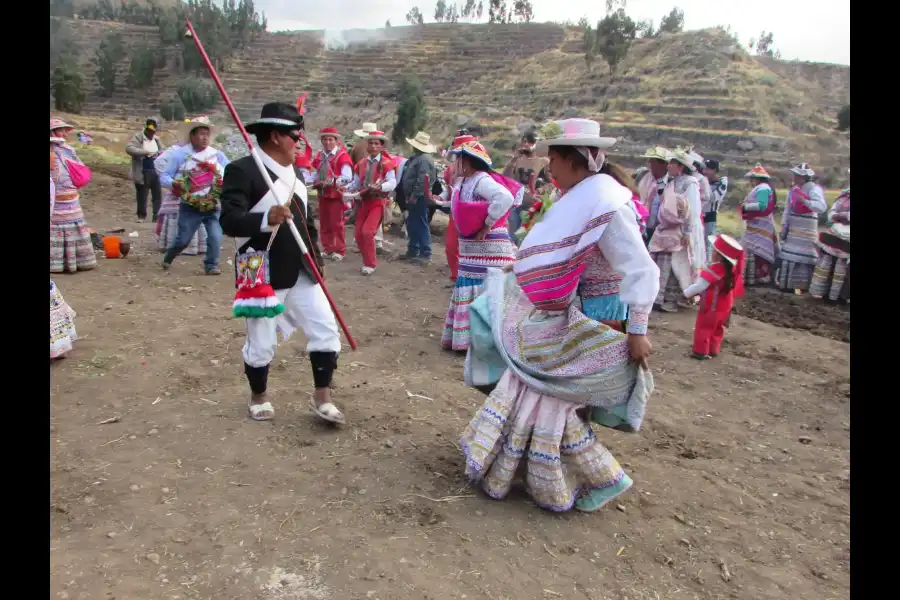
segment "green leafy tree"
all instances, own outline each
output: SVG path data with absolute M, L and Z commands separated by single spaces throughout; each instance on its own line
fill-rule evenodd
M 70 55 L 60 59 L 53 73 L 51 84 L 53 89 L 56 110 L 80 114 L 85 97 L 85 93 L 83 89 L 83 80 L 78 70 L 77 63 Z
M 163 118 L 168 121 L 183 121 L 186 115 L 184 106 L 179 97 L 176 96 L 161 104 L 160 109 L 160 113 Z
M 121 35 L 117 33 L 113 33 L 106 36 L 101 42 L 96 51 L 93 61 L 96 68 L 95 72 L 100 88 L 100 94 L 105 97 L 109 97 L 114 94 L 116 87 L 116 78 L 117 64 L 122 56 L 124 49 L 123 41 Z
M 434 16 L 435 21 L 439 22 L 443 21 L 448 10 L 448 6 L 446 0 L 437 0 L 435 5 Z
M 528 23 L 533 20 L 534 14 L 533 4 L 528 0 L 516 0 L 513 4 L 513 11 L 519 21 Z
M 589 24 L 585 24 L 583 31 L 583 47 L 585 62 L 589 70 L 592 66 L 595 59 L 595 33 L 593 29 Z
M 424 25 L 424 18 L 419 8 L 417 7 L 413 7 L 408 12 L 405 17 L 407 21 L 410 25 Z
M 846 131 L 850 130 L 850 104 L 845 105 L 839 110 L 837 118 L 838 118 L 838 131 Z
M 417 78 L 412 76 L 406 76 L 397 89 L 396 93 L 399 103 L 391 138 L 393 143 L 402 144 L 408 138 L 414 137 L 417 132 L 425 128 L 427 120 L 427 109 L 425 103 L 423 83 Z
M 679 33 L 683 31 L 684 25 L 684 11 L 677 7 L 674 7 L 668 14 L 661 19 L 657 33 Z
M 213 108 L 218 100 L 217 93 L 213 86 L 205 81 L 200 79 L 193 78 L 184 81 L 179 84 L 177 88 L 177 94 L 184 107 L 189 113 L 194 114 Z
M 637 26 L 633 20 L 625 14 L 625 10 L 621 8 L 609 14 L 599 22 L 596 29 L 594 49 L 595 53 L 603 57 L 609 66 L 611 73 L 615 73 L 622 60 L 626 57 L 631 45 L 637 36 Z
M 133 89 L 140 90 L 148 88 L 152 84 L 157 63 L 156 54 L 149 47 L 140 47 L 134 53 L 131 58 L 130 66 L 127 81 L 128 86 Z

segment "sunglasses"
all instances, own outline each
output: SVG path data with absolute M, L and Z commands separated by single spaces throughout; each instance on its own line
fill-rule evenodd
M 301 138 L 300 134 L 298 130 L 293 130 L 285 132 L 283 134 L 291 138 L 293 142 L 298 143 Z

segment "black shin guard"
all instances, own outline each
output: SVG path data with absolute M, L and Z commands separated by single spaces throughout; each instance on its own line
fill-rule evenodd
M 338 354 L 334 352 L 314 352 L 309 353 L 310 362 L 312 366 L 315 389 L 330 388 L 334 370 L 336 370 Z
M 269 369 L 269 365 L 261 367 L 252 367 L 245 362 L 245 374 L 252 392 L 255 394 L 262 394 L 266 392 L 267 388 L 267 381 Z

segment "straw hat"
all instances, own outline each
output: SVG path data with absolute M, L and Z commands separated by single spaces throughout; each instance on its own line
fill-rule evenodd
M 688 170 L 692 170 L 694 161 L 692 155 L 685 151 L 680 149 L 676 149 L 670 153 L 669 160 L 671 162 L 673 161 L 681 164 L 688 168 Z
M 746 172 L 745 177 L 749 178 L 770 179 L 770 176 L 766 170 L 758 162 L 747 174 Z
M 744 252 L 742 245 L 729 235 L 725 234 L 717 235 L 712 235 L 707 238 L 712 243 L 713 249 L 717 252 L 734 266 L 740 259 Z
M 484 146 L 479 141 L 470 141 L 453 148 L 450 153 L 456 155 L 466 155 L 481 161 L 485 163 L 488 167 L 492 167 L 492 160 Z
M 582 146 L 603 149 L 613 146 L 617 138 L 600 136 L 600 124 L 596 121 L 578 118 L 574 118 L 550 122 L 542 129 L 543 139 L 536 143 L 536 153 L 545 157 L 550 146 Z
M 378 131 L 377 123 L 367 122 L 363 122 L 362 128 L 354 131 L 354 135 L 358 137 L 363 138 L 367 137 L 369 133 L 374 131 Z
M 671 152 L 667 148 L 660 146 L 656 146 L 648 149 L 641 157 L 643 158 L 659 160 L 665 162 L 669 162 L 671 156 Z
M 203 115 L 197 117 L 184 119 L 186 120 L 178 126 L 178 137 L 186 142 L 190 142 L 190 135 L 193 130 L 203 127 L 209 129 L 211 136 L 214 135 L 215 127 L 211 122 L 208 116 Z
M 808 163 L 801 163 L 790 169 L 790 172 L 804 177 L 810 177 L 810 178 L 815 176 L 815 172 Z
M 406 140 L 409 145 L 422 152 L 429 154 L 436 152 L 436 148 L 430 141 L 430 135 L 421 131 L 416 134 L 415 138 L 411 139 L 407 138 Z

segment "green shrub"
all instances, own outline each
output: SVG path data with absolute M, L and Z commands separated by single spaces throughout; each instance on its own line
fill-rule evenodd
M 160 105 L 160 113 L 163 118 L 168 121 L 181 121 L 185 119 L 185 108 L 180 99 L 176 96 Z
M 85 95 L 83 88 L 83 80 L 74 61 L 67 59 L 61 59 L 53 74 L 52 85 L 54 92 L 56 110 L 80 114 Z
M 116 79 L 116 66 L 122 55 L 124 47 L 121 34 L 113 33 L 105 37 L 101 42 L 97 50 L 93 61 L 96 68 L 95 72 L 100 88 L 101 95 L 108 97 L 112 96 L 115 91 Z
M 189 79 L 179 84 L 177 90 L 177 94 L 185 110 L 189 113 L 196 113 L 208 110 L 215 106 L 217 99 L 217 93 L 213 86 L 203 80 L 197 79 Z
M 156 56 L 152 50 L 147 47 L 142 47 L 137 49 L 131 58 L 130 67 L 127 82 L 130 88 L 139 90 L 148 88 L 152 84 L 155 70 L 157 66 Z

